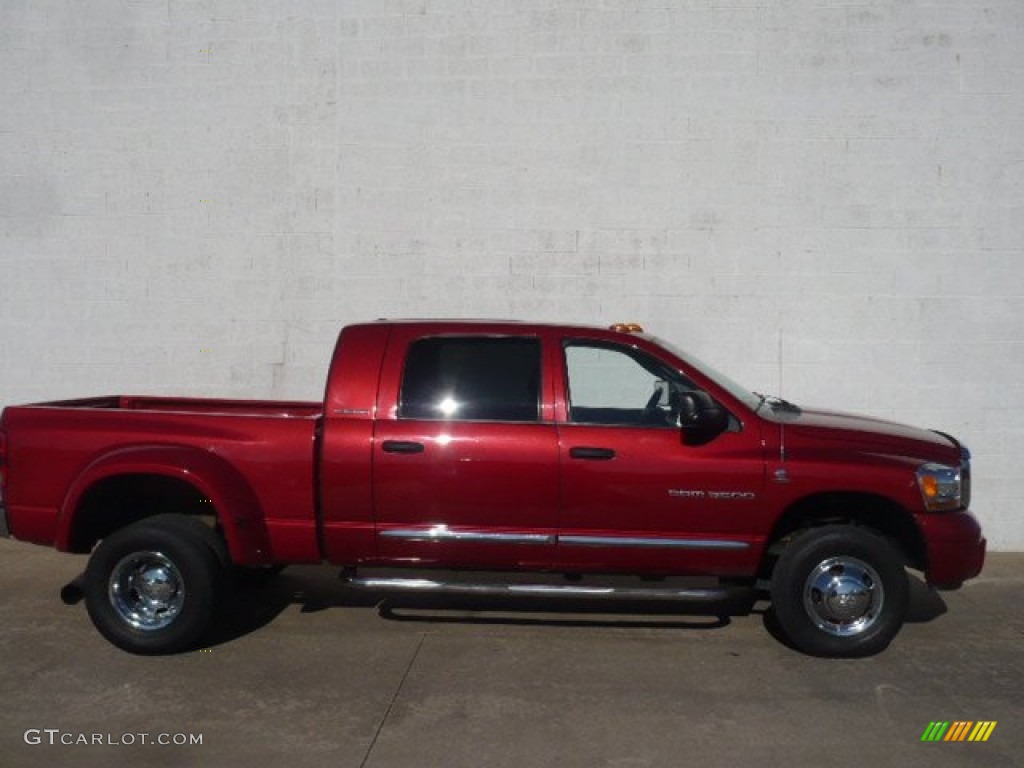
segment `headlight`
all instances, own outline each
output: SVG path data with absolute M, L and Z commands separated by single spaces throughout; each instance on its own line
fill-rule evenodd
M 962 506 L 961 469 L 933 463 L 927 463 L 918 468 L 916 475 L 918 484 L 925 507 L 930 511 L 937 511 L 958 509 Z
M 971 454 L 967 446 L 961 443 L 961 463 L 960 467 L 961 481 L 961 502 L 964 508 L 969 508 L 971 501 Z

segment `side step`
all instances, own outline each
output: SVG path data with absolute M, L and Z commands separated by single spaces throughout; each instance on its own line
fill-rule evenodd
M 666 601 L 699 605 L 742 604 L 753 605 L 757 594 L 752 588 L 740 586 L 705 588 L 665 587 L 643 587 L 570 584 L 445 581 L 423 578 L 379 577 L 359 577 L 343 572 L 341 576 L 342 583 L 346 586 L 369 592 L 393 592 L 422 595 L 450 595 L 461 596 L 584 599 L 627 601 Z

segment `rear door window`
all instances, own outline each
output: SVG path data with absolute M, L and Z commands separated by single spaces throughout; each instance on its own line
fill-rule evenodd
M 515 422 L 538 422 L 541 368 L 541 345 L 539 339 L 524 337 L 438 337 L 417 340 L 410 346 L 403 374 L 398 417 L 407 419 L 472 420 Z

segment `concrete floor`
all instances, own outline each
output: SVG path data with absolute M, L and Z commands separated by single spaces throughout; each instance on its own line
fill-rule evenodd
M 834 661 L 804 657 L 767 634 L 760 611 L 728 620 L 667 614 L 590 613 L 577 604 L 558 604 L 559 612 L 537 613 L 536 604 L 502 603 L 499 611 L 468 610 L 466 604 L 384 604 L 340 589 L 334 568 L 290 568 L 273 585 L 241 594 L 231 627 L 207 649 L 173 657 L 139 658 L 117 650 L 94 632 L 83 605 L 64 606 L 58 589 L 83 569 L 85 559 L 0 539 L 0 766 L 289 766 L 391 767 L 684 766 L 1019 766 L 1024 764 L 1024 617 L 1019 594 L 1024 587 L 1024 555 L 991 555 L 983 576 L 954 593 L 933 594 L 915 579 L 911 620 L 888 651 L 871 659 Z M 934 720 L 995 720 L 998 724 L 986 743 L 921 743 L 922 732 Z M 118 742 L 140 734 L 201 734 L 202 745 L 49 745 L 46 729 L 58 729 L 53 740 L 101 737 Z M 26 744 L 28 729 L 38 729 L 41 744 Z

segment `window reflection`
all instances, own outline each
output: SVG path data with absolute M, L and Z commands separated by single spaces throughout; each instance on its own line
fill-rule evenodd
M 538 339 L 529 337 L 480 337 L 440 337 L 419 339 L 410 346 L 403 375 L 399 413 L 400 418 L 534 422 L 539 420 L 541 346 Z

